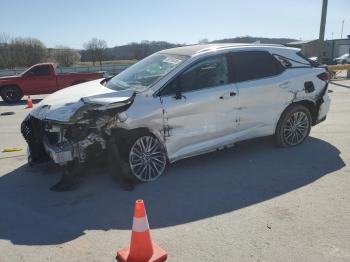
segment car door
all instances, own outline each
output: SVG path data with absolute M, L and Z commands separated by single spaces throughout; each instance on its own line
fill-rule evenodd
M 56 80 L 55 76 L 53 72 L 51 72 L 51 66 L 47 65 L 40 65 L 35 67 L 28 71 L 25 75 L 25 84 L 26 90 L 27 90 L 32 94 L 44 94 L 51 93 L 55 91 L 56 91 Z
M 277 59 L 267 51 L 239 51 L 228 54 L 232 77 L 237 86 L 239 95 L 238 98 L 239 110 L 237 111 L 238 117 L 238 122 L 237 131 L 241 133 L 241 139 L 261 136 L 273 134 L 275 127 L 280 115 L 283 110 L 293 98 L 293 94 L 287 91 L 291 83 L 284 71 L 285 69 Z
M 236 120 L 235 107 L 237 104 L 237 88 L 231 81 L 229 76 L 226 55 L 222 54 L 208 57 L 200 60 L 194 63 L 181 73 L 161 90 L 160 97 L 164 113 L 164 124 L 166 128 L 165 136 L 166 140 L 165 142 L 170 160 L 176 160 L 184 157 L 198 154 L 204 151 L 208 151 L 228 143 L 230 135 L 234 132 L 236 125 Z

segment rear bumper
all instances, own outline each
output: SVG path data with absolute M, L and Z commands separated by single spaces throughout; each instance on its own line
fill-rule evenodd
M 320 106 L 318 112 L 318 116 L 316 121 L 316 125 L 317 124 L 325 120 L 328 112 L 329 112 L 331 100 L 328 95 L 329 94 L 325 94 L 322 99 L 323 101 L 323 102 Z

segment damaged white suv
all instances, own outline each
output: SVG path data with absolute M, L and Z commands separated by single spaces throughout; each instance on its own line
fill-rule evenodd
M 38 162 L 51 160 L 62 166 L 79 165 L 107 152 L 110 162 L 120 167 L 115 172 L 124 174 L 137 181 L 145 182 L 157 179 L 164 171 L 167 163 L 229 146 L 238 141 L 265 136 L 274 135 L 279 146 L 294 146 L 303 142 L 309 134 L 311 126 L 325 120 L 330 104 L 327 90 L 329 75 L 326 68 L 314 65 L 300 54 L 300 50 L 276 45 L 232 44 L 212 44 L 187 46 L 160 51 L 144 59 L 112 78 L 92 81 L 67 88 L 46 97 L 26 118 L 22 124 L 22 132 L 29 146 L 29 162 Z

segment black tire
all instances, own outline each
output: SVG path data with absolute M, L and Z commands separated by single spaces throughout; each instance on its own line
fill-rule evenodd
M 311 129 L 312 121 L 311 115 L 309 110 L 305 106 L 296 104 L 290 106 L 284 111 L 279 120 L 276 129 L 275 134 L 275 138 L 276 142 L 279 147 L 285 147 L 296 146 L 304 142 L 309 135 Z M 300 117 L 300 121 L 298 120 Z
M 132 136 L 128 140 L 123 143 L 118 143 L 115 138 L 112 137 L 108 143 L 108 154 L 109 166 L 110 172 L 112 177 L 128 181 L 132 181 L 134 183 L 149 182 L 155 180 L 161 176 L 164 172 L 166 167 L 167 161 L 165 150 L 162 144 L 154 135 L 147 133 L 137 133 Z M 133 166 L 131 162 L 135 161 L 135 156 L 131 153 L 138 149 L 136 149 L 142 139 L 148 140 L 152 143 L 154 143 L 154 152 L 157 151 L 156 156 L 158 162 L 159 158 L 162 162 L 161 164 L 155 163 L 152 159 L 153 152 L 150 149 L 148 156 L 148 161 L 146 158 L 147 156 L 144 156 L 144 161 L 149 164 L 137 164 L 138 166 L 143 165 L 148 165 L 145 176 L 137 175 L 137 168 L 135 172 L 135 162 Z M 142 158 L 138 158 L 139 161 Z
M 108 164 L 109 172 L 112 178 L 115 179 L 130 180 L 131 182 L 135 182 L 134 181 L 133 177 L 129 173 L 128 164 L 126 158 L 122 155 L 125 150 L 125 141 L 121 142 L 117 140 L 116 136 L 111 136 L 107 144 Z
M 344 60 L 343 59 L 342 64 L 346 64 L 347 62 L 348 61 Z
M 23 93 L 21 89 L 18 87 L 14 85 L 8 85 L 10 86 L 6 86 L 1 89 L 1 96 L 4 101 L 8 103 L 15 103 L 19 102 L 22 98 L 23 97 Z

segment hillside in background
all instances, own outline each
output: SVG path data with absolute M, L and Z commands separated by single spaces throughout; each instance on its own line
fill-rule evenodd
M 283 44 L 283 45 L 290 42 L 297 41 L 296 39 L 284 38 L 271 38 L 257 37 L 243 36 L 245 37 L 240 37 L 232 38 L 217 40 L 212 41 L 212 43 L 253 43 L 259 41 L 263 44 Z
M 105 56 L 104 60 L 130 60 L 134 59 L 138 60 L 158 51 L 170 48 L 181 46 L 180 44 L 176 44 L 163 41 L 143 41 L 139 43 L 132 43 L 125 45 L 120 46 L 116 46 L 112 48 L 107 48 L 105 52 Z M 296 39 L 282 38 L 274 38 L 254 37 L 246 36 L 244 37 L 229 38 L 227 39 L 215 40 L 208 43 L 253 43 L 259 41 L 263 44 L 285 44 L 289 42 L 296 41 Z M 81 62 L 89 61 L 89 57 L 86 50 L 80 51 L 81 55 Z
M 112 48 L 107 48 L 105 51 L 105 60 L 139 60 L 145 57 L 158 51 L 175 47 L 179 46 L 181 45 L 169 43 L 164 41 L 143 41 L 139 43 L 132 43 L 125 45 L 120 46 L 116 46 Z M 89 61 L 90 59 L 87 52 L 84 50 L 80 51 L 81 57 L 81 61 L 84 62 Z

